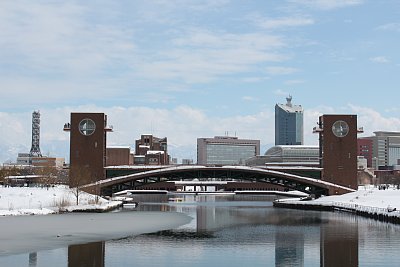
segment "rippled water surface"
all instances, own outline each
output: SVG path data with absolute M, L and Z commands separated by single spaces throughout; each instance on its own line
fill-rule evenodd
M 293 210 L 272 208 L 272 196 L 178 196 L 183 198 L 183 202 L 168 202 L 169 196 L 136 196 L 141 205 L 135 210 L 122 210 L 119 212 L 161 211 L 176 211 L 185 213 L 194 218 L 190 223 L 175 229 L 114 240 L 77 245 L 57 249 L 0 257 L 0 266 L 172 266 L 176 267 L 185 266 L 375 266 L 400 266 L 400 227 L 344 213 L 339 213 Z

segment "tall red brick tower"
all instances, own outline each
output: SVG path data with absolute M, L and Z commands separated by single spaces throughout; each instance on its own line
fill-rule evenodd
M 353 189 L 357 189 L 357 157 L 358 153 L 357 146 L 357 133 L 361 131 L 357 127 L 357 115 L 324 115 L 319 117 L 319 127 L 314 128 L 314 132 L 319 133 L 320 160 L 320 164 L 323 169 L 322 174 L 322 180 L 348 187 Z
M 105 178 L 105 172 L 104 168 L 106 164 L 106 133 L 113 130 L 107 126 L 107 116 L 103 113 L 71 113 L 71 123 L 66 123 L 64 126 L 64 131 L 70 131 L 70 171 L 69 175 L 70 179 L 70 185 L 76 186 L 100 180 Z M 76 181 L 80 179 L 86 181 Z

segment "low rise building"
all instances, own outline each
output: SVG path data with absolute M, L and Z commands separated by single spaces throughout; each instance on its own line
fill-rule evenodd
M 319 167 L 319 146 L 293 145 L 279 145 L 271 148 L 267 150 L 263 156 L 257 156 L 250 158 L 246 161 L 246 166 L 269 166 L 273 165 L 298 166 L 306 166 Z
M 238 137 L 220 136 L 216 136 L 213 138 L 197 138 L 197 164 L 202 165 L 245 165 L 245 161 L 249 158 L 258 155 L 260 151 L 260 140 L 240 139 Z
M 400 132 L 374 131 L 375 136 L 365 137 L 359 139 L 362 140 L 370 140 L 361 142 L 369 142 L 369 145 L 372 141 L 372 148 L 371 146 L 367 149 L 372 151 L 372 158 L 370 159 L 364 155 L 371 164 L 370 166 L 377 170 L 380 169 L 386 169 L 390 166 L 396 165 L 400 157 Z
M 169 156 L 167 150 L 167 137 L 161 138 L 155 137 L 150 134 L 141 135 L 141 138 L 136 140 L 135 145 L 135 153 L 133 157 L 133 165 L 169 165 L 169 160 L 170 162 Z
M 113 166 L 128 165 L 132 165 L 133 163 L 133 155 L 129 146 L 109 146 L 111 147 L 107 147 L 106 160 L 106 166 Z

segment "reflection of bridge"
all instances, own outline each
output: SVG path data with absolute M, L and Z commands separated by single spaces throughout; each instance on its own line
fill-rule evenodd
M 143 171 L 139 172 L 110 178 L 85 186 L 86 190 L 99 192 L 104 195 L 110 195 L 115 192 L 128 189 L 135 189 L 146 184 L 177 181 L 198 179 L 203 180 L 217 179 L 221 181 L 244 182 L 257 182 L 266 183 L 283 186 L 289 189 L 295 189 L 309 194 L 324 195 L 341 194 L 355 191 L 349 188 L 320 180 L 299 175 L 279 171 L 256 167 L 238 166 L 232 166 L 212 167 L 196 165 L 191 165 L 187 166 L 177 166 Z

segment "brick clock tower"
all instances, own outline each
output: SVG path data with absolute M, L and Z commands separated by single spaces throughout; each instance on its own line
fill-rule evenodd
M 357 133 L 362 132 L 362 129 L 357 129 L 357 115 L 323 115 L 319 117 L 319 127 L 314 127 L 314 132 L 319 134 L 320 165 L 323 169 L 322 174 L 322 180 L 355 189 L 358 187 L 357 180 Z
M 106 147 L 106 133 L 112 131 L 112 128 L 107 127 L 107 116 L 103 113 L 71 113 L 71 122 L 64 125 L 64 131 L 70 131 L 70 171 L 69 175 L 70 179 L 70 186 L 76 186 L 100 180 L 105 178 Z

